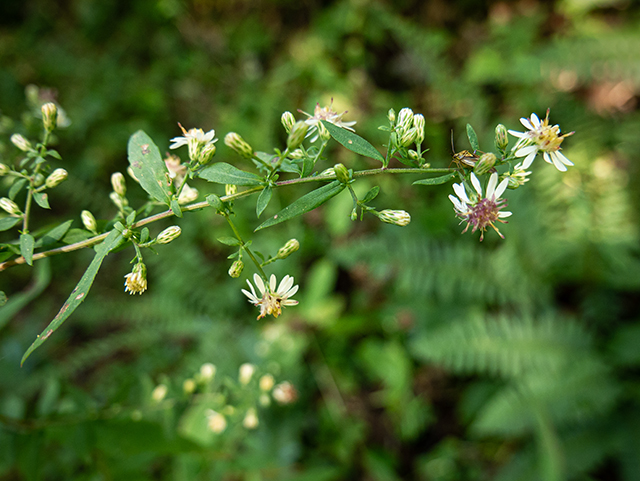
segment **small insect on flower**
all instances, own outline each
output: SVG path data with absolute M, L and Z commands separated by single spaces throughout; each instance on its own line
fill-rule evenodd
M 290 299 L 298 290 L 298 285 L 293 286 L 294 278 L 288 275 L 284 277 L 276 289 L 277 281 L 275 275 L 271 275 L 267 286 L 258 274 L 254 274 L 254 282 L 260 293 L 261 297 L 257 296 L 253 286 L 249 280 L 246 280 L 250 288 L 250 292 L 244 289 L 241 290 L 255 306 L 260 306 L 260 314 L 256 319 L 260 319 L 268 314 L 278 317 L 282 312 L 283 307 L 298 305 L 298 301 Z

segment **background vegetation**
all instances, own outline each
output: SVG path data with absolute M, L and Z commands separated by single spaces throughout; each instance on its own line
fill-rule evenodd
M 52 215 L 60 221 L 78 217 L 82 208 L 109 219 L 116 211 L 108 202 L 110 173 L 126 169 L 126 143 L 131 133 L 143 128 L 164 151 L 183 126 L 238 132 L 257 149 L 268 150 L 286 140 L 278 119 L 283 111 L 312 110 L 317 102 L 349 111 L 345 120 L 357 120 L 356 131 L 380 147 L 387 108 L 410 107 L 426 116 L 428 159 L 434 167 L 450 164 L 449 134 L 453 128 L 457 151 L 467 148 L 463 125 L 472 123 L 487 151 L 493 147 L 493 128 L 498 121 L 518 131 L 518 118 L 551 107 L 551 121 L 576 134 L 565 142 L 565 154 L 577 165 L 564 175 L 538 159 L 531 182 L 508 197 L 513 216 L 502 230 L 507 239 L 461 235 L 445 187 L 408 186 L 411 178 L 383 178 L 378 207 L 409 210 L 414 221 L 405 229 L 382 224 L 373 217 L 354 224 L 349 220 L 350 199 L 346 192 L 302 219 L 254 235 L 259 250 L 272 253 L 289 238 L 299 238 L 302 250 L 275 265 L 277 275 L 292 274 L 300 284 L 299 307 L 287 309 L 281 318 L 255 321 L 256 311 L 239 292 L 244 280 L 228 278 L 228 249 L 214 240 L 229 233 L 222 220 L 209 210 L 184 216 L 182 236 L 149 260 L 149 292 L 134 298 L 123 293 L 123 275 L 129 271 L 130 252 L 109 256 L 85 305 L 20 368 L 21 355 L 62 304 L 90 261 L 91 251 L 80 251 L 2 272 L 0 286 L 15 302 L 0 309 L 0 478 L 10 480 L 344 480 L 635 480 L 640 478 L 640 271 L 638 233 L 640 125 L 640 10 L 635 2 L 611 0 L 522 1 L 516 2 L 340 0 L 328 1 L 139 0 L 130 2 L 32 0 L 0 4 L 0 93 L 2 158 L 5 163 L 18 157 L 8 135 L 40 128 L 24 110 L 26 85 L 37 84 L 43 97 L 55 97 L 66 110 L 72 125 L 58 132 L 57 146 L 71 177 L 51 194 Z M 294 404 L 258 408 L 260 426 L 251 432 L 240 425 L 244 411 L 255 402 L 257 377 L 244 389 L 235 384 L 238 367 L 247 361 L 295 385 L 299 399 Z M 228 393 L 224 402 L 237 407 L 225 432 L 216 436 L 191 422 L 210 398 L 183 394 L 183 385 L 207 361 L 219 369 L 211 389 Z M 336 147 L 327 161 L 365 169 L 369 161 Z M 252 202 L 236 202 L 240 226 L 247 234 L 257 225 Z M 241 166 L 243 161 L 219 141 L 217 159 Z M 165 401 L 153 402 L 151 392 L 161 382 L 169 387 Z

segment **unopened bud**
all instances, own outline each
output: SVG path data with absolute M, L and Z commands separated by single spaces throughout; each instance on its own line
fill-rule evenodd
M 425 117 L 421 114 L 415 114 L 413 118 L 413 124 L 416 131 L 416 136 L 415 140 L 416 144 L 420 144 L 424 141 L 425 131 Z
M 211 363 L 204 363 L 200 368 L 200 376 L 202 380 L 207 382 L 212 380 L 215 376 L 217 370 L 216 366 Z
M 54 130 L 57 124 L 57 106 L 53 102 L 49 102 L 42 105 L 41 109 L 43 124 L 46 131 L 50 132 Z
M 497 159 L 494 153 L 484 153 L 476 163 L 474 170 L 475 175 L 482 175 L 487 173 L 493 168 L 495 164 Z
M 198 197 L 199 193 L 197 189 L 191 187 L 185 184 L 184 185 L 178 199 L 179 204 L 183 205 L 195 201 Z
M 388 112 L 388 118 L 391 123 L 395 123 L 396 118 L 396 114 L 394 109 L 392 107 Z
M 93 233 L 97 233 L 97 224 L 95 218 L 91 212 L 87 210 L 83 210 L 81 213 L 81 219 L 83 224 L 86 229 Z
M 217 434 L 221 433 L 225 430 L 227 426 L 227 422 L 225 417 L 221 414 L 217 412 L 212 410 L 207 410 L 207 423 L 208 429 Z
M 12 200 L 8 198 L 4 197 L 0 199 L 0 208 L 12 216 L 18 216 L 23 215 L 18 205 Z
M 239 260 L 234 261 L 228 272 L 229 276 L 233 278 L 238 278 L 241 274 L 244 268 L 244 264 L 242 260 L 238 259 Z
M 413 115 L 414 117 L 413 111 L 409 108 L 402 108 L 399 113 L 396 124 L 396 130 L 399 132 L 404 132 L 408 130 L 412 127 L 413 123 Z
M 408 155 L 410 159 L 415 160 L 419 160 L 420 158 L 420 157 L 416 151 L 411 149 L 409 150 L 408 151 Z
M 123 174 L 119 172 L 114 172 L 111 177 L 111 182 L 113 190 L 116 193 L 123 198 L 126 194 L 126 182 Z
M 46 179 L 45 184 L 47 188 L 54 188 L 67 178 L 68 174 L 66 170 L 62 168 L 58 168 L 53 171 Z
M 123 210 L 125 208 L 124 207 L 128 206 L 128 201 L 126 198 L 122 197 L 115 192 L 111 192 L 109 196 L 111 201 L 117 206 L 119 210 Z
M 331 135 L 322 122 L 320 122 L 316 125 L 318 125 L 318 135 L 320 139 L 324 142 L 328 141 L 331 137 Z
M 501 124 L 498 124 L 495 129 L 495 144 L 499 150 L 505 150 L 509 143 L 508 136 L 508 132 L 505 126 Z
M 290 133 L 292 128 L 296 122 L 294 115 L 291 112 L 287 111 L 282 114 L 281 118 L 281 122 L 284 128 L 288 135 Z
M 195 390 L 197 386 L 195 381 L 192 379 L 186 379 L 183 383 L 183 392 L 186 394 L 192 394 Z
M 181 235 L 181 228 L 178 226 L 170 226 L 162 231 L 157 237 L 155 241 L 159 244 L 167 244 L 171 242 Z
M 254 429 L 258 427 L 259 421 L 256 410 L 255 408 L 249 408 L 243 420 L 243 426 L 247 429 Z
M 333 167 L 331 168 L 326 169 L 319 174 L 322 176 L 332 176 L 336 175 L 335 169 Z
M 23 136 L 20 134 L 13 134 L 10 139 L 13 144 L 19 149 L 26 152 L 30 150 L 31 150 L 31 145 L 29 141 Z
M 247 385 L 250 381 L 256 369 L 254 365 L 249 363 L 245 363 L 240 366 L 239 371 L 239 382 L 244 385 Z
M 225 187 L 225 193 L 228 197 L 229 196 L 236 194 L 238 190 L 237 187 L 237 185 L 233 184 L 226 184 Z
M 297 160 L 301 159 L 305 156 L 303 151 L 300 149 L 296 149 L 288 154 L 288 157 L 292 159 Z
M 162 384 L 160 384 L 152 391 L 152 395 L 151 396 L 153 401 L 158 402 L 162 401 L 166 396 L 168 389 L 166 385 Z
M 259 396 L 259 401 L 260 405 L 264 407 L 268 407 L 271 403 L 271 399 L 268 394 L 267 394 L 264 393 Z
M 334 165 L 334 169 L 337 180 L 344 184 L 349 183 L 351 179 L 350 178 L 349 173 L 347 169 L 342 163 L 339 163 Z
M 200 153 L 198 161 L 199 164 L 202 165 L 209 163 L 215 154 L 216 152 L 216 147 L 214 143 L 205 144 Z
M 287 141 L 287 148 L 291 151 L 296 150 L 302 143 L 306 135 L 309 125 L 302 121 L 299 121 L 294 124 L 289 134 Z
M 37 188 L 45 183 L 45 178 L 43 174 L 39 173 L 37 173 L 34 179 L 34 184 Z
M 276 257 L 279 259 L 284 259 L 299 249 L 300 245 L 298 239 L 290 239 L 284 246 L 279 249 Z
M 273 390 L 272 394 L 275 400 L 280 404 L 289 404 L 293 402 L 297 399 L 297 392 L 293 385 L 290 382 L 286 381 L 275 386 Z
M 275 383 L 274 377 L 270 374 L 265 374 L 260 378 L 259 383 L 260 390 L 265 392 L 269 392 L 273 387 Z
M 405 226 L 409 224 L 411 220 L 410 214 L 403 210 L 387 210 L 380 211 L 378 214 L 379 219 L 383 222 L 388 223 L 395 225 L 401 226 Z
M 406 147 L 410 145 L 415 141 L 417 134 L 417 132 L 415 128 L 411 128 L 409 129 L 404 131 L 402 135 L 399 139 L 399 144 L 404 147 Z
M 7 165 L 0 163 L 0 176 L 3 176 L 9 173 L 10 172 L 10 168 Z
M 241 156 L 250 160 L 253 156 L 253 149 L 241 136 L 234 132 L 229 132 L 225 137 L 224 141 L 226 145 L 235 151 Z

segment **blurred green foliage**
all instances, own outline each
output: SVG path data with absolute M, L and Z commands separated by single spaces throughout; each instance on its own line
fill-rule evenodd
M 493 127 L 499 122 L 519 131 L 518 118 L 551 107 L 551 121 L 577 133 L 562 145 L 576 166 L 563 175 L 538 159 L 527 187 L 510 193 L 506 240 L 460 236 L 445 186 L 407 188 L 407 178 L 382 178 L 377 206 L 409 210 L 414 221 L 406 228 L 384 225 L 373 218 L 353 224 L 349 219 L 351 198 L 345 192 L 302 220 L 257 233 L 253 241 L 263 252 L 275 252 L 288 238 L 299 238 L 302 249 L 273 268 L 279 277 L 289 272 L 301 286 L 298 305 L 277 318 L 255 322 L 255 310 L 239 292 L 243 282 L 227 277 L 229 251 L 214 239 L 229 234 L 221 219 L 208 210 L 184 216 L 181 237 L 149 260 L 149 291 L 136 299 L 122 293 L 129 253 L 109 256 L 87 301 L 63 327 L 20 368 L 22 352 L 58 310 L 90 261 L 91 252 L 77 252 L 2 272 L 0 286 L 10 300 L 0 311 L 0 478 L 10 480 L 343 480 L 636 480 L 640 472 L 640 271 L 638 235 L 640 124 L 640 8 L 631 1 L 444 2 L 348 0 L 321 2 L 214 0 L 60 1 L 35 0 L 0 4 L 0 157 L 7 163 L 18 155 L 7 140 L 11 133 L 33 131 L 39 127 L 24 111 L 26 85 L 39 85 L 43 99 L 56 97 L 73 123 L 56 137 L 70 177 L 50 198 L 54 220 L 78 219 L 81 208 L 109 218 L 109 174 L 126 169 L 126 142 L 132 133 L 143 128 L 164 151 L 183 126 L 239 132 L 255 149 L 269 149 L 286 141 L 279 114 L 333 101 L 362 135 L 380 148 L 387 109 L 408 106 L 426 116 L 427 160 L 434 166 L 449 165 L 451 128 L 457 150 L 467 148 L 463 125 L 472 123 L 485 150 L 493 149 Z M 294 404 L 259 407 L 256 400 L 258 374 L 268 373 L 294 384 L 299 397 Z M 182 385 L 207 361 L 218 366 L 212 393 L 184 394 Z M 225 404 L 237 406 L 224 433 L 214 435 L 192 420 Z M 366 168 L 370 162 L 336 146 L 326 167 L 340 161 L 350 168 Z M 248 234 L 257 224 L 252 203 L 238 201 L 238 226 Z M 235 384 L 238 367 L 246 361 L 258 365 L 258 373 L 248 387 Z M 251 432 L 241 426 L 245 410 L 258 405 L 259 427 Z M 240 165 L 244 162 L 222 144 L 217 159 Z M 154 402 L 151 392 L 161 383 L 169 387 L 165 400 Z M 280 206 L 273 198 L 266 215 L 291 201 L 284 189 Z M 363 195 L 370 186 L 364 179 L 355 185 Z

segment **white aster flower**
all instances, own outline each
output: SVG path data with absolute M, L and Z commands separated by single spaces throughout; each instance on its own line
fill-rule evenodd
M 146 267 L 143 263 L 139 262 L 134 267 L 131 273 L 125 275 L 125 292 L 129 292 L 131 294 L 142 294 L 147 288 Z
M 209 132 L 205 133 L 202 129 L 196 128 L 189 129 L 188 131 L 183 128 L 181 124 L 178 124 L 184 135 L 182 136 L 171 139 L 170 149 L 176 149 L 184 145 L 187 145 L 189 150 L 189 156 L 191 160 L 199 161 L 202 152 L 205 147 L 213 144 L 219 140 L 215 138 L 215 130 L 210 130 Z
M 535 113 L 532 113 L 529 119 L 521 117 L 520 122 L 529 130 L 526 132 L 520 132 L 511 130 L 507 131 L 512 135 L 520 139 L 514 148 L 516 157 L 526 157 L 522 163 L 522 168 L 525 169 L 529 168 L 538 152 L 542 152 L 545 161 L 554 165 L 558 170 L 563 172 L 567 170 L 567 166 L 575 165 L 565 156 L 560 151 L 560 146 L 564 139 L 575 132 L 571 132 L 566 134 L 560 135 L 560 129 L 559 125 L 549 126 L 549 109 L 545 118 L 542 122 Z
M 348 112 L 346 111 L 339 114 L 332 109 L 333 99 L 331 99 L 330 105 L 322 108 L 318 102 L 315 108 L 313 116 L 301 110 L 298 112 L 305 114 L 308 118 L 305 122 L 309 125 L 309 129 L 307 133 L 307 137 L 313 135 L 313 138 L 309 141 L 314 142 L 318 139 L 320 131 L 320 121 L 324 120 L 345 129 L 354 132 L 355 130 L 351 127 L 356 124 L 356 121 L 343 122 L 342 117 Z
M 506 200 L 499 198 L 508 186 L 509 180 L 505 178 L 498 186 L 498 174 L 494 172 L 489 179 L 485 195 L 483 195 L 481 184 L 477 177 L 472 172 L 470 179 L 475 191 L 468 196 L 463 183 L 452 185 L 457 196 L 449 195 L 449 198 L 452 202 L 457 215 L 462 221 L 468 223 L 463 233 L 467 231 L 470 226 L 472 226 L 472 233 L 479 229 L 481 232 L 480 242 L 482 241 L 487 227 L 492 227 L 502 239 L 504 237 L 493 223 L 498 222 L 506 223 L 503 219 L 512 215 L 510 211 L 501 211 L 506 205 Z
M 298 285 L 293 286 L 294 278 L 288 275 L 284 277 L 276 289 L 277 281 L 275 275 L 271 275 L 267 286 L 258 274 L 254 274 L 254 282 L 260 293 L 260 298 L 256 293 L 253 286 L 249 280 L 246 280 L 250 288 L 250 292 L 244 289 L 241 290 L 255 306 L 260 306 L 261 311 L 257 319 L 260 319 L 268 314 L 278 317 L 281 313 L 283 307 L 298 305 L 298 301 L 290 299 L 298 290 Z

